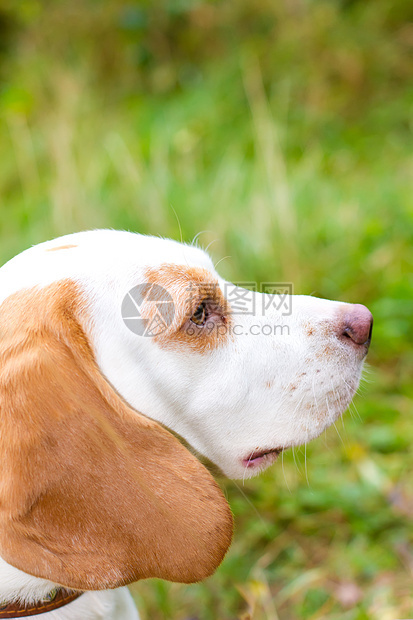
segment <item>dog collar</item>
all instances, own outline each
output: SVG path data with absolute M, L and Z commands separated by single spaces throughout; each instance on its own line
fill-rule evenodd
M 38 615 L 55 610 L 68 604 L 75 600 L 82 595 L 82 592 L 74 592 L 59 588 L 51 591 L 46 598 L 38 602 L 25 604 L 17 602 L 9 603 L 4 603 L 0 601 L 0 619 L 11 618 L 9 619 Z

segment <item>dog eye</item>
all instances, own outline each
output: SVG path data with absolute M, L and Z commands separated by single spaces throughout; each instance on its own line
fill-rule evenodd
M 205 324 L 207 316 L 207 314 L 206 307 L 204 302 L 202 302 L 194 313 L 191 318 L 191 321 L 197 325 L 201 326 Z

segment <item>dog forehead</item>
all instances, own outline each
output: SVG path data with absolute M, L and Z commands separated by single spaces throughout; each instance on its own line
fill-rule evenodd
M 19 254 L 0 269 L 0 282 L 1 286 L 0 301 L 19 290 L 35 286 L 43 287 L 61 279 L 70 278 L 80 283 L 85 282 L 108 283 L 112 288 L 119 284 L 122 288 L 136 283 L 148 267 L 154 268 L 165 263 L 197 267 L 213 271 L 213 265 L 207 254 L 199 248 L 187 245 L 171 240 L 122 231 L 104 230 L 97 230 L 72 234 L 39 244 Z

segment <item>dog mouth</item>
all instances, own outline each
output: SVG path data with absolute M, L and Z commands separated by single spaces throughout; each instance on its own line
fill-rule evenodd
M 277 460 L 278 456 L 282 453 L 285 448 L 283 447 L 269 449 L 257 450 L 250 453 L 247 457 L 242 459 L 242 463 L 245 468 L 253 468 L 258 467 L 264 465 L 269 465 Z

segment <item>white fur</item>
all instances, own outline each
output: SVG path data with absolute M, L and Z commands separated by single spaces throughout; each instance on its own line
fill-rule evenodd
M 87 592 L 69 604 L 55 611 L 45 613 L 38 617 L 47 620 L 139 620 L 139 616 L 128 589 L 125 587 L 116 589 L 97 592 Z M 39 601 L 55 588 L 56 584 L 26 574 L 8 564 L 0 558 L 0 601 L 20 601 L 27 604 Z
M 276 307 L 263 311 L 262 302 L 270 303 L 272 299 L 258 293 L 248 293 L 250 302 L 255 304 L 255 315 L 235 314 L 233 318 L 235 329 L 225 345 L 207 353 L 162 348 L 151 338 L 139 337 L 126 328 L 121 315 L 122 300 L 131 288 L 145 281 L 145 269 L 167 263 L 208 269 L 218 280 L 230 302 L 236 291 L 219 277 L 206 253 L 198 248 L 163 239 L 116 231 L 104 230 L 74 234 L 33 247 L 13 259 L 0 269 L 0 303 L 15 291 L 36 286 L 42 287 L 66 277 L 77 282 L 87 299 L 92 321 L 84 326 L 94 348 L 97 361 L 103 373 L 124 398 L 138 411 L 157 420 L 184 438 L 195 450 L 218 466 L 228 477 L 237 478 L 254 475 L 273 460 L 266 457 L 258 467 L 245 468 L 245 460 L 253 451 L 302 444 L 317 436 L 343 413 L 357 388 L 365 352 L 347 344 L 338 337 L 337 324 L 344 304 L 303 296 L 292 297 L 292 315 L 284 316 Z M 46 615 L 56 619 L 128 619 L 138 618 L 126 589 L 88 593 L 69 605 Z M 55 585 L 25 574 L 0 560 L 0 599 L 36 601 L 52 589 Z M 77 247 L 51 252 L 45 250 L 72 244 Z M 276 326 L 285 326 L 273 335 L 267 334 Z

